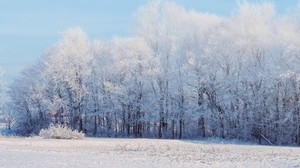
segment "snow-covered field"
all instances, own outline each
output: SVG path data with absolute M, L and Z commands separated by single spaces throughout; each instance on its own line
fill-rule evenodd
M 143 168 L 150 168 L 163 167 L 161 168 L 174 167 L 186 168 L 193 167 L 262 167 L 300 167 L 300 148 L 294 147 L 276 147 L 248 145 L 220 144 L 216 144 L 205 141 L 156 140 L 146 139 L 99 139 L 87 138 L 83 140 L 48 140 L 36 137 L 34 138 L 0 138 L 0 168 L 54 168 L 128 168 L 140 167 Z

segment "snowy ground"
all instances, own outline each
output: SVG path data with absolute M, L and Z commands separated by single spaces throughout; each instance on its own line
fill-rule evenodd
M 47 140 L 39 138 L 0 138 L 0 168 L 54 168 L 113 168 L 132 168 L 136 167 L 149 168 L 162 167 L 160 168 L 175 167 L 185 168 L 192 167 L 262 167 L 264 168 L 269 167 L 300 167 L 300 148 L 294 147 L 276 147 L 248 145 L 219 144 L 197 141 L 163 140 L 137 139 L 97 139 L 87 138 L 83 140 Z

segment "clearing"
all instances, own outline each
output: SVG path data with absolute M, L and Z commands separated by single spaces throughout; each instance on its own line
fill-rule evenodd
M 138 139 L 116 139 L 86 138 L 83 140 L 64 140 L 44 139 L 37 137 L 32 138 L 0 138 L 0 167 L 3 168 L 50 168 L 54 167 L 61 168 L 120 168 L 134 168 L 136 167 L 149 168 L 163 167 L 161 168 L 174 167 L 184 168 L 193 167 L 290 167 L 300 167 L 300 148 L 294 147 L 280 147 L 266 146 L 246 145 L 224 144 L 215 144 L 208 141 L 192 141 L 170 140 Z

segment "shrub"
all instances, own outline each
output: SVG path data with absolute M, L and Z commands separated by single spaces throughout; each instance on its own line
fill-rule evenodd
M 16 135 L 15 131 L 8 129 L 2 129 L 4 130 L 0 130 L 0 136 L 11 137 Z
M 60 125 L 50 125 L 48 129 L 42 129 L 39 134 L 39 136 L 43 137 L 45 139 L 83 139 L 84 137 L 84 133 L 80 132 L 76 131 L 78 130 L 73 130 L 67 127 L 68 126 Z

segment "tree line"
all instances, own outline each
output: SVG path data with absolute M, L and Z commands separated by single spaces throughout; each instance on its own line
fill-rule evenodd
M 6 106 L 6 112 L 12 128 L 22 135 L 36 134 L 51 123 L 63 124 L 83 132 L 90 136 L 121 137 L 154 138 L 204 138 L 209 137 L 232 138 L 265 143 L 269 141 L 274 144 L 300 144 L 300 87 L 299 83 L 300 43 L 300 14 L 297 10 L 278 16 L 272 4 L 267 3 L 259 4 L 241 3 L 231 16 L 226 17 L 186 10 L 172 2 L 154 0 L 147 3 L 136 12 L 136 18 L 130 37 L 107 40 L 90 40 L 81 28 L 72 28 L 66 31 L 58 42 L 47 50 L 36 64 L 27 67 L 10 87 L 8 94 L 10 99 Z

